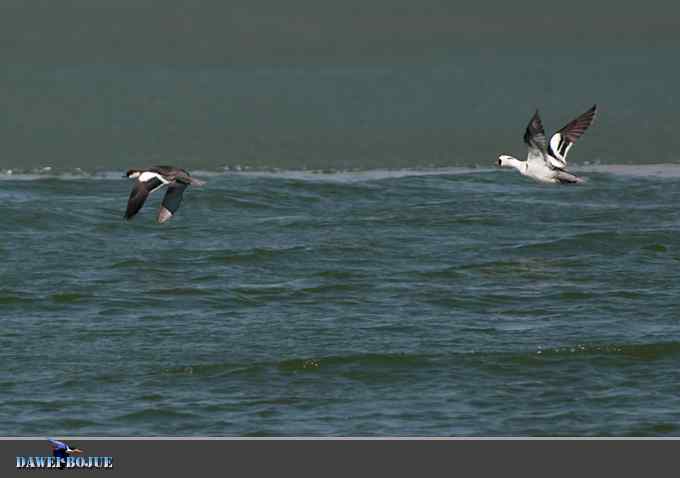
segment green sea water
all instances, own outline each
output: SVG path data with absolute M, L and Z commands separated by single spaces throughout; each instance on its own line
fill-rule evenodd
M 204 188 L 190 188 L 176 217 L 162 227 L 154 223 L 158 196 L 132 222 L 121 220 L 130 184 L 116 177 L 33 176 L 5 177 L 0 183 L 0 213 L 6 226 L 0 241 L 0 263 L 2 435 L 129 435 L 312 435 L 674 435 L 678 433 L 679 287 L 676 279 L 680 256 L 677 167 L 586 169 L 587 183 L 574 188 L 539 185 L 508 170 L 385 171 L 324 174 L 300 173 L 195 173 L 209 182 Z

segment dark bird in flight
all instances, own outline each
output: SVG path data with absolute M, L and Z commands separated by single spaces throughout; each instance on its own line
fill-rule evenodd
M 158 223 L 163 223 L 170 219 L 180 206 L 184 191 L 189 185 L 202 186 L 205 182 L 193 178 L 186 170 L 170 166 L 154 166 L 147 169 L 129 169 L 124 177 L 136 180 L 130 194 L 124 218 L 129 220 L 136 215 L 143 206 L 148 196 L 153 192 L 167 185 L 167 190 L 162 202 L 157 219 Z

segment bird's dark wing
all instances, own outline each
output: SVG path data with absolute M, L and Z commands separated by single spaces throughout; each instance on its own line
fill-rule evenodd
M 144 204 L 150 192 L 162 186 L 163 184 L 161 180 L 157 178 L 153 178 L 148 181 L 144 182 L 137 180 L 134 184 L 133 188 L 130 194 L 124 218 L 129 220 L 137 214 Z
M 526 143 L 530 150 L 539 150 L 535 153 L 545 153 L 547 148 L 547 142 L 543 126 L 537 109 L 527 126 L 524 136 L 524 142 Z
M 550 163 L 557 167 L 562 168 L 566 167 L 567 161 L 567 154 L 577 139 L 581 137 L 591 124 L 597 112 L 597 106 L 593 105 L 590 109 L 579 116 L 570 122 L 552 136 L 548 150 Z
M 186 170 L 172 166 L 164 165 L 156 165 L 149 168 L 148 171 L 160 174 L 170 181 L 180 181 L 189 184 L 190 182 L 190 174 Z
M 170 219 L 174 213 L 178 210 L 181 204 L 184 190 L 187 188 L 187 184 L 180 182 L 174 182 L 169 185 L 166 193 L 162 202 L 161 208 L 160 208 L 157 220 L 159 223 L 163 223 Z

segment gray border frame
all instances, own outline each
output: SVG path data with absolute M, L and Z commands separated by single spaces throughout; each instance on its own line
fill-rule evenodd
M 457 438 L 314 438 L 286 437 L 264 438 L 174 437 L 74 437 L 59 437 L 74 442 L 88 455 L 113 457 L 114 468 L 110 470 L 65 470 L 60 473 L 94 473 L 98 476 L 314 476 L 447 476 L 502 476 L 520 474 L 524 476 L 655 476 L 667 466 L 675 466 L 678 447 L 675 438 Z M 49 455 L 49 448 L 45 437 L 0 438 L 0 476 L 24 476 L 58 471 L 16 469 L 16 456 Z

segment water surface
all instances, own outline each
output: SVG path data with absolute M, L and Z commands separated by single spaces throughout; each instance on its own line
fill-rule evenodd
M 132 222 L 121 220 L 130 185 L 117 171 L 102 174 L 54 173 L 0 175 L 0 214 L 6 226 L 0 240 L 0 347 L 1 435 L 352 435 L 677 435 L 680 349 L 678 266 L 680 262 L 680 183 L 676 166 L 602 166 L 581 167 L 589 182 L 573 188 L 539 185 L 511 171 L 459 168 L 317 174 L 309 172 L 194 174 L 209 181 L 205 188 L 190 188 L 176 217 L 161 227 L 154 222 L 160 196 L 154 197 Z

